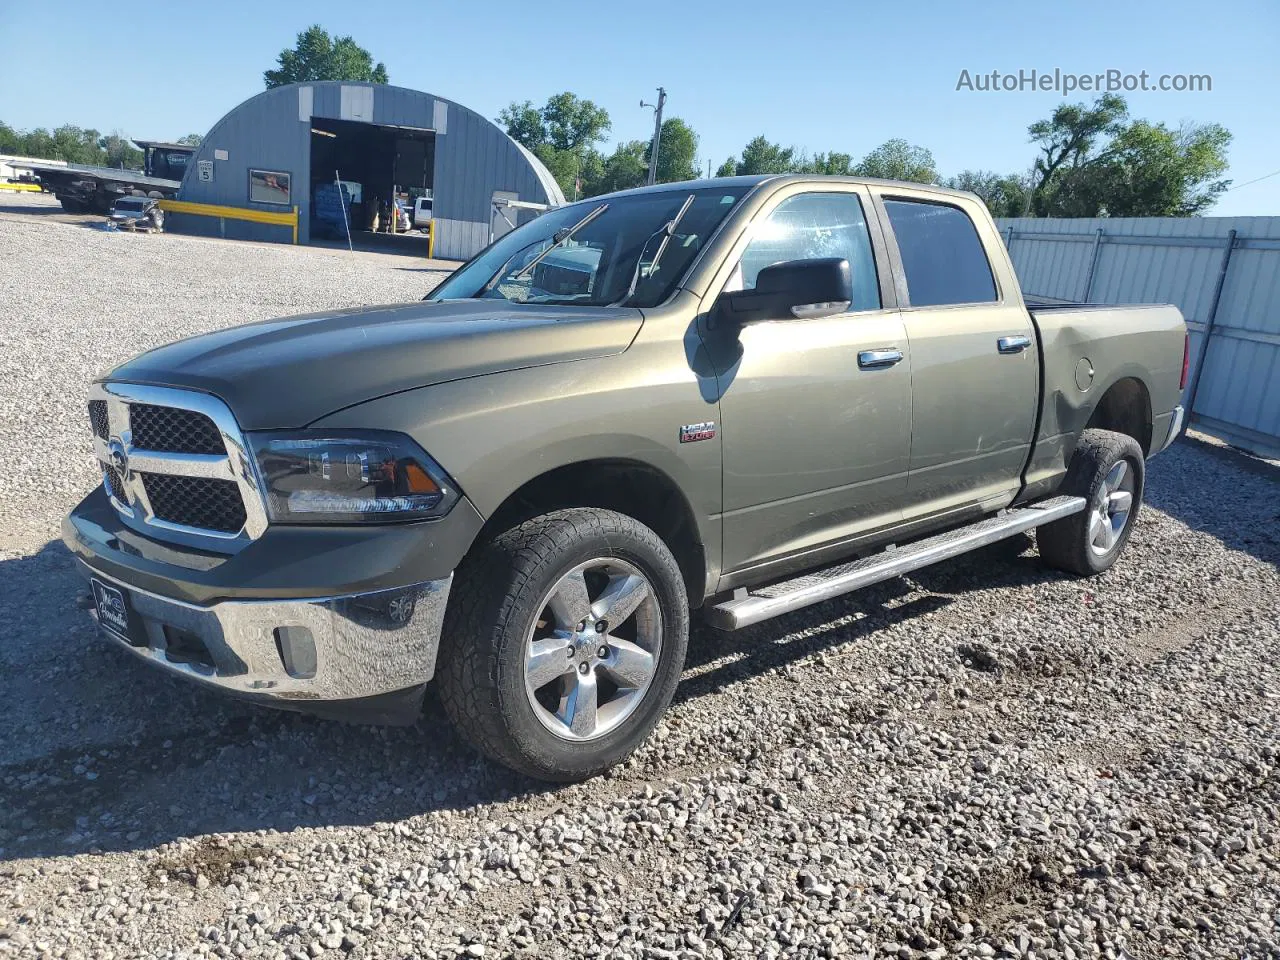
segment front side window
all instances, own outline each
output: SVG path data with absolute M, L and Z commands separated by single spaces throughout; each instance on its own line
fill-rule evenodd
M 851 193 L 810 193 L 795 196 L 783 201 L 766 219 L 753 227 L 752 237 L 727 288 L 731 290 L 754 290 L 759 271 L 768 266 L 786 261 L 840 257 L 850 262 L 854 294 L 850 311 L 878 309 L 881 305 L 877 276 L 866 220 L 859 197 Z
M 938 203 L 886 199 L 884 203 L 898 245 L 908 289 L 910 305 L 914 307 L 974 303 L 989 303 L 998 299 L 989 262 L 973 223 L 965 213 L 957 207 Z
M 676 189 L 589 200 L 550 211 L 504 235 L 444 281 L 430 296 L 431 301 L 476 298 L 499 299 L 513 302 L 586 306 L 624 305 L 647 307 L 665 302 L 710 237 L 747 192 L 747 187 L 697 188 L 691 185 L 689 189 Z

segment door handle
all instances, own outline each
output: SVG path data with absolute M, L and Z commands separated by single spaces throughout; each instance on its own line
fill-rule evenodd
M 998 351 L 1002 354 L 1019 354 L 1031 346 L 1031 340 L 1029 337 L 1021 335 L 999 337 L 997 341 Z
M 866 350 L 858 352 L 858 366 L 862 369 L 876 369 L 890 367 L 900 362 L 905 357 L 901 350 L 893 349 L 878 349 L 876 350 Z

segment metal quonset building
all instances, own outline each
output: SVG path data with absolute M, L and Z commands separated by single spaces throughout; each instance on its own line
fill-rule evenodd
M 516 223 L 536 215 L 530 211 L 505 209 L 505 217 L 495 209 L 495 198 L 558 205 L 566 200 L 545 165 L 488 119 L 454 102 L 426 93 L 390 85 L 328 81 L 289 85 L 264 91 L 236 107 L 213 126 L 187 168 L 177 200 L 279 213 L 298 208 L 298 241 L 311 241 L 316 188 L 337 200 L 336 178 L 348 185 L 353 230 L 369 222 L 363 207 L 377 198 L 386 202 L 394 191 L 431 191 L 437 257 L 466 259 Z M 291 242 L 293 229 L 275 224 L 172 212 L 167 223 L 178 231 L 240 239 Z

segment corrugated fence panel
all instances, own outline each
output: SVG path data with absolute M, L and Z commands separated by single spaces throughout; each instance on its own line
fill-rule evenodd
M 1024 291 L 1029 295 L 1064 300 L 1121 303 L 1174 303 L 1189 322 L 1193 371 L 1203 353 L 1203 367 L 1194 401 L 1193 419 L 1235 443 L 1268 454 L 1280 454 L 1280 217 L 1212 218 L 1006 219 L 998 223 Z M 1205 327 L 1212 326 L 1207 350 L 1201 350 Z

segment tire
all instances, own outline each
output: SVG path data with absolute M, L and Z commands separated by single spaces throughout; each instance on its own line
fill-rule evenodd
M 668 706 L 682 670 L 688 642 L 689 609 L 683 576 L 669 549 L 657 534 L 629 516 L 598 508 L 571 508 L 542 515 L 509 529 L 473 551 L 456 572 L 442 637 L 437 676 L 441 703 L 460 734 L 488 757 L 528 776 L 547 781 L 572 782 L 596 776 L 625 759 L 645 740 Z
M 1101 429 L 1086 429 L 1080 437 L 1059 494 L 1084 497 L 1087 505 L 1084 511 L 1040 527 L 1036 535 L 1041 558 L 1048 565 L 1084 576 L 1102 573 L 1113 565 L 1126 545 L 1142 501 L 1145 482 L 1145 457 L 1139 444 L 1127 435 Z

